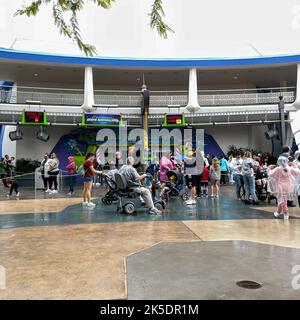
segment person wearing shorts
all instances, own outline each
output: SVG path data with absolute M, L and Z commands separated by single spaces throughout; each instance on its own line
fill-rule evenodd
M 209 171 L 207 167 L 204 167 L 203 172 L 201 176 L 200 187 L 201 185 L 201 195 L 205 197 L 209 196 L 208 195 L 208 187 L 209 175 Z
M 95 204 L 91 202 L 91 194 L 94 176 L 94 175 L 98 174 L 102 174 L 102 172 L 94 169 L 93 163 L 94 157 L 94 153 L 90 152 L 87 155 L 85 160 L 83 164 L 84 171 L 85 171 L 83 179 L 84 179 L 83 200 L 83 206 L 88 206 L 86 207 L 95 208 Z

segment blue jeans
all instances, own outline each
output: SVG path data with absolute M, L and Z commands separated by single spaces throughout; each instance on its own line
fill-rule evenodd
M 257 201 L 258 200 L 256 195 L 255 188 L 255 178 L 254 176 L 250 176 L 246 175 L 244 176 L 243 176 L 245 191 L 245 200 L 249 200 L 250 196 L 250 194 L 252 195 L 252 199 L 255 201 Z
M 71 174 L 68 178 L 69 190 L 69 192 L 74 192 L 74 186 L 76 182 L 76 176 L 72 175 Z
M 240 192 L 239 191 L 242 184 L 243 186 L 243 179 L 241 175 L 239 174 L 233 174 L 233 179 L 235 182 L 236 191 L 236 195 L 239 200 L 240 196 Z

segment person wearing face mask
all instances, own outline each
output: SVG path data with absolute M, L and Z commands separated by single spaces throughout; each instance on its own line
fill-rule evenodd
M 295 193 L 299 186 L 299 181 L 300 171 L 296 164 L 289 162 L 288 158 L 284 156 L 279 156 L 277 163 L 277 167 L 271 166 L 268 169 L 269 182 L 272 193 L 276 195 L 278 202 L 278 207 L 276 212 L 274 212 L 274 217 L 277 218 L 283 215 L 285 220 L 289 220 L 289 215 L 287 202 L 289 197 Z

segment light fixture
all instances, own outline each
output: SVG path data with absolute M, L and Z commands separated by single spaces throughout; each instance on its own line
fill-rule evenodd
M 238 76 L 236 76 L 232 77 L 236 80 L 238 79 Z
M 38 75 L 38 73 L 35 73 L 34 76 L 37 77 Z
M 47 142 L 49 139 L 50 138 L 48 133 L 45 131 L 43 126 L 40 126 L 40 130 L 36 133 L 36 138 L 44 142 Z
M 23 132 L 21 130 L 19 125 L 17 125 L 16 131 L 13 131 L 9 132 L 9 137 L 11 141 L 21 140 L 23 137 Z
M 41 103 L 41 101 L 30 100 L 26 100 L 26 104 L 35 105 L 40 105 Z

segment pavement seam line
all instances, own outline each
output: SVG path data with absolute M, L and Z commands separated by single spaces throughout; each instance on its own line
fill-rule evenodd
M 203 241 L 205 241 L 200 237 L 187 225 L 186 225 L 184 221 L 180 221 L 180 223 L 184 225 L 186 229 L 194 235 L 198 240 Z

